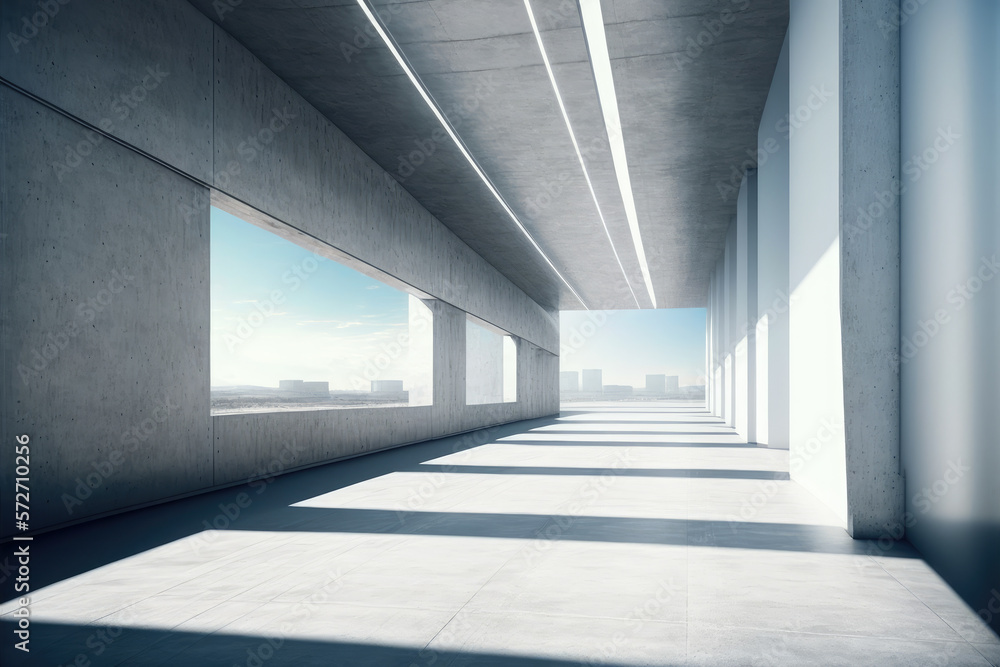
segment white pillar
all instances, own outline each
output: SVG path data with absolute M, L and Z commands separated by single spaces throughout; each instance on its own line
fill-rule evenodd
M 789 165 L 789 284 L 791 291 L 789 342 L 790 469 L 792 477 L 828 505 L 847 527 L 846 461 L 843 425 L 844 400 L 840 308 L 840 115 L 840 11 L 838 2 L 792 0 L 790 7 L 789 42 L 789 112 L 794 128 L 790 144 Z
M 789 392 L 788 346 L 789 306 L 789 221 L 789 152 L 788 39 L 786 35 L 774 74 L 758 132 L 758 161 L 757 180 L 758 202 L 758 270 L 756 332 L 756 443 L 773 448 L 788 449 L 788 412 Z

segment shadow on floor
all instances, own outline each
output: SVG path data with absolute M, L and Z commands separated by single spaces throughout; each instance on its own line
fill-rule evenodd
M 620 440 L 610 441 L 547 440 L 526 440 L 511 438 L 506 438 L 496 444 L 504 444 L 534 446 L 568 446 L 643 447 L 666 448 L 674 447 L 689 448 L 725 448 L 756 449 L 758 445 L 743 443 L 703 443 L 681 442 L 670 443 L 646 441 L 624 441 Z
M 0 662 L 5 665 L 86 665 L 96 667 L 107 665 L 184 665 L 188 667 L 227 665 L 266 667 L 286 666 L 421 667 L 480 667 L 581 667 L 581 661 L 495 654 L 469 653 L 452 650 L 418 649 L 352 642 L 291 639 L 282 637 L 279 622 L 264 635 L 209 634 L 115 626 L 32 623 L 31 629 L 30 655 L 15 649 L 7 638 L 12 636 L 12 623 L 2 623 L 4 640 L 0 649 Z M 625 663 L 599 661 L 599 665 L 626 667 Z M 523 652 L 528 647 L 518 646 Z
M 290 507 L 233 524 L 230 529 L 265 531 L 327 532 L 504 538 L 527 540 L 563 540 L 639 544 L 713 546 L 731 548 L 860 555 L 872 553 L 918 559 L 918 554 L 905 543 L 898 543 L 891 553 L 874 549 L 871 542 L 852 540 L 841 527 L 831 526 L 755 522 L 601 516 L 462 512 L 447 512 L 312 507 Z
M 568 415 L 564 412 L 563 420 L 573 423 L 628 424 L 644 424 L 667 425 L 673 424 L 692 425 L 729 429 L 731 428 L 721 420 L 714 418 L 697 421 L 683 420 L 626 420 L 604 419 L 577 419 L 572 415 Z M 588 413 L 577 413 L 580 414 L 590 414 Z
M 535 466 L 493 466 L 450 464 L 432 464 L 424 463 L 405 471 L 418 473 L 435 472 L 465 474 L 507 474 L 530 475 L 583 476 L 600 476 L 605 474 L 626 477 L 685 478 L 746 479 L 769 480 L 786 480 L 790 478 L 788 472 L 765 470 L 699 469 L 686 468 L 666 469 L 632 468 L 541 467 Z
M 619 430 L 615 431 L 605 430 L 562 430 L 556 429 L 544 428 L 533 431 L 537 433 L 554 434 L 569 436 L 597 435 L 604 436 L 626 436 L 645 435 L 668 436 L 718 436 L 724 434 L 708 431 L 646 430 Z M 730 437 L 736 437 L 734 432 Z

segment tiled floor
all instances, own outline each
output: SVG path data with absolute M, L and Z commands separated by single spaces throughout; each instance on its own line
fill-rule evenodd
M 558 419 L 539 420 L 381 453 L 282 477 L 264 489 L 234 520 L 224 518 L 241 489 L 231 489 L 43 536 L 35 545 L 52 560 L 34 567 L 52 582 L 33 596 L 31 661 L 3 646 L 4 664 L 179 665 L 358 665 L 416 667 L 447 665 L 547 666 L 590 665 L 1000 665 L 1000 641 L 904 543 L 885 553 L 869 543 L 851 541 L 832 513 L 788 478 L 788 453 L 743 445 L 732 431 L 690 403 L 570 405 Z M 205 523 L 229 524 L 226 530 L 206 531 Z M 12 604 L 0 606 L 9 624 Z

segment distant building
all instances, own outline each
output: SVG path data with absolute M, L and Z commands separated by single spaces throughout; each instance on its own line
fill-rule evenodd
M 579 383 L 579 373 L 576 371 L 562 371 L 560 374 L 560 392 L 577 392 L 580 390 Z
M 329 396 L 329 382 L 293 380 L 281 380 L 279 383 L 279 390 L 285 391 L 306 396 Z
M 606 385 L 603 388 L 604 397 L 611 398 L 630 396 L 633 394 L 633 387 L 625 385 Z
M 645 392 L 649 394 L 662 395 L 666 393 L 666 376 L 663 374 L 647 374 L 646 377 Z
M 377 381 L 371 381 L 371 392 L 374 393 L 403 392 L 403 381 L 399 380 L 379 380 Z
M 667 394 L 675 394 L 679 393 L 679 376 L 665 376 L 665 390 Z
M 603 389 L 602 369 L 584 369 L 582 372 L 582 391 L 588 393 L 601 393 Z

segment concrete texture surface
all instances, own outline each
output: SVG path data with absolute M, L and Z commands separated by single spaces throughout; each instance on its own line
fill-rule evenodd
M 533 235 L 592 308 L 635 308 L 627 282 L 632 284 L 642 307 L 649 307 L 624 214 L 577 7 L 561 0 L 535 0 L 533 6 L 545 46 L 614 242 L 626 271 L 618 267 L 582 174 L 521 0 L 458 2 L 423 0 L 415 2 L 375 2 L 380 18 L 471 151 Z M 721 252 L 743 166 L 754 155 L 756 129 L 787 22 L 788 0 L 762 2 L 615 0 L 604 4 L 604 15 L 640 227 L 660 307 L 698 307 L 704 304 L 711 265 Z M 517 230 L 421 100 L 356 3 L 291 3 L 285 0 L 245 1 L 225 12 L 210 0 L 193 2 L 334 123 L 432 213 L 525 292 L 545 307 L 575 309 L 582 307 Z
M 525 295 L 442 224 L 329 121 L 222 29 L 215 27 L 215 187 L 289 225 L 364 262 L 377 267 L 404 282 L 554 352 L 558 350 L 557 329 L 553 316 Z
M 32 509 L 35 529 L 236 483 L 275 489 L 275 474 L 558 410 L 558 309 L 580 306 L 507 219 L 448 139 L 352 1 L 98 2 L 11 0 L 0 5 L 2 440 L 29 433 L 37 495 L 46 500 Z M 1000 14 L 989 0 L 927 0 L 896 26 L 898 2 L 607 0 L 603 5 L 632 178 L 660 306 L 708 306 L 709 431 L 685 436 L 708 445 L 726 424 L 725 443 L 756 439 L 790 451 L 781 489 L 810 490 L 831 508 L 821 530 L 721 526 L 704 501 L 661 491 L 687 513 L 651 528 L 628 511 L 651 511 L 645 496 L 618 497 L 599 522 L 583 522 L 578 541 L 614 542 L 615 531 L 636 531 L 629 539 L 656 548 L 685 546 L 711 594 L 759 610 L 761 591 L 717 584 L 741 565 L 699 547 L 855 556 L 883 543 L 850 543 L 828 527 L 884 541 L 906 530 L 957 590 L 995 628 L 999 622 L 997 73 Z M 560 268 L 594 307 L 633 307 L 629 283 L 644 302 L 575 3 L 535 0 L 548 53 L 624 270 L 613 262 L 521 4 L 516 0 L 377 2 L 382 18 L 470 148 Z M 434 311 L 434 405 L 209 417 L 208 201 L 228 203 L 354 265 L 376 267 Z M 861 657 L 915 660 L 939 642 L 956 649 L 959 665 L 999 653 L 991 637 L 967 623 L 967 611 L 896 553 L 872 560 L 962 639 L 911 608 L 885 579 L 852 580 L 827 562 L 782 562 L 785 579 L 768 600 L 781 609 L 756 627 L 701 598 L 660 637 L 683 629 L 688 651 L 676 661 L 697 661 L 701 650 L 738 664 L 770 637 L 805 651 L 833 650 L 855 665 Z M 380 622 L 412 629 L 412 645 L 442 651 L 454 665 L 482 659 L 511 665 L 496 639 L 541 630 L 517 614 L 549 602 L 554 620 L 567 614 L 558 586 L 543 601 L 507 589 L 470 610 L 490 620 L 468 644 L 433 635 L 461 615 L 368 617 L 369 627 L 342 641 L 363 655 Z M 517 336 L 517 402 L 467 406 L 466 313 Z M 517 483 L 478 538 L 533 540 L 547 497 Z M 820 570 L 874 592 L 870 606 L 845 604 L 850 621 L 795 607 L 792 594 L 835 596 Z M 686 453 L 689 468 L 630 472 L 628 478 L 759 480 L 762 469 L 714 472 L 708 459 Z M 98 578 L 75 592 L 112 591 L 69 623 L 116 620 L 115 585 Z M 558 453 L 600 479 L 585 453 L 551 452 L 554 461 L 525 475 L 562 476 Z M 433 537 L 462 537 L 468 516 L 420 523 Z M 788 297 L 756 351 L 749 342 L 765 309 Z M 250 636 L 273 617 L 211 616 Z M 391 525 L 383 515 L 347 515 L 347 527 L 362 532 Z M 767 148 L 787 112 L 796 134 L 789 144 Z M 462 595 L 444 589 L 425 594 L 449 613 Z M 510 474 L 510 466 L 479 460 L 472 475 Z M 156 631 L 131 633 L 117 650 L 141 647 Z M 758 165 L 760 201 L 754 205 L 747 168 Z M 687 484 L 718 503 L 720 485 Z M 909 179 L 897 221 L 895 179 Z M 709 636 L 704 629 L 721 618 L 732 636 Z M 810 616 L 805 630 L 770 622 Z M 581 447 L 595 447 L 593 435 L 570 430 Z M 208 654 L 232 649 L 232 643 L 200 644 Z M 235 544 L 234 563 L 254 557 Z M 390 489 L 365 488 L 373 503 Z M 4 493 L 12 487 L 12 470 L 3 468 Z M 896 619 L 886 630 L 874 611 Z
M 12 444 L 16 435 L 27 434 L 31 440 L 31 526 L 38 528 L 204 488 L 212 484 L 211 422 L 209 416 L 209 212 L 187 219 L 175 207 L 176 199 L 205 196 L 204 188 L 109 140 L 98 141 L 82 164 L 64 173 L 52 167 L 65 156 L 65 146 L 88 140 L 83 127 L 7 88 L 0 88 L 2 211 L 2 238 L 0 330 L 2 337 L 2 438 Z M 3 491 L 14 498 L 14 466 L 2 465 Z M 15 532 L 12 511 L 0 523 L 4 536 Z
M 899 214 L 898 195 L 883 196 L 898 187 L 900 174 L 899 34 L 887 35 L 882 27 L 899 16 L 900 0 L 861 3 L 841 2 L 840 125 L 840 284 L 848 529 L 856 537 L 874 539 L 902 521 L 904 489 L 899 448 L 899 371 L 897 361 L 900 343 Z
M 299 466 L 557 411 L 558 329 L 554 314 L 538 305 L 439 222 L 344 135 L 229 36 L 186 3 L 103 1 L 67 4 L 15 52 L 10 43 L 2 49 L 3 231 L 3 435 L 8 441 L 25 432 L 38 444 L 32 461 L 43 503 L 32 507 L 33 531 Z M 260 224 L 285 223 L 294 235 L 358 262 L 368 262 L 436 304 L 435 388 L 444 402 L 432 408 L 328 411 L 292 414 L 209 416 L 209 204 L 216 199 L 236 202 Z M 467 311 L 519 337 L 519 403 L 466 407 L 464 403 L 464 333 L 452 335 Z M 3 24 L 14 26 L 31 7 L 26 3 L 3 3 Z M 106 105 L 119 102 L 129 110 L 128 121 L 102 120 Z M 126 83 L 149 75 L 148 86 L 128 100 L 119 98 Z M 12 470 L 3 468 L 4 488 L 13 493 Z M 0 525 L 5 537 L 14 531 L 10 515 Z M 168 72 L 155 82 L 147 67 Z
M 689 666 L 818 664 L 990 666 L 1000 641 L 905 542 L 882 551 L 877 543 L 851 539 L 838 525 L 838 518 L 788 476 L 788 452 L 743 445 L 733 430 L 692 402 L 664 402 L 633 406 L 614 403 L 576 405 L 555 418 L 519 423 L 356 459 L 109 519 L 51 535 L 49 546 L 78 556 L 61 560 L 50 548 L 32 613 L 32 627 L 44 664 L 67 664 L 80 655 L 95 665 L 226 664 L 397 666 L 420 664 L 566 667 L 582 664 Z M 10 627 L 12 604 L 0 605 L 0 624 Z
M 57 1 L 42 7 L 37 0 L 11 0 L 0 3 L 0 30 L 6 39 L 0 51 L 0 76 L 12 83 L 202 181 L 210 183 L 212 172 L 212 28 L 188 3 L 153 0 L 139 4 L 125 0 L 102 0 L 98 3 Z M 84 136 L 68 144 L 54 161 L 76 163 L 87 157 L 85 147 L 78 147 Z

